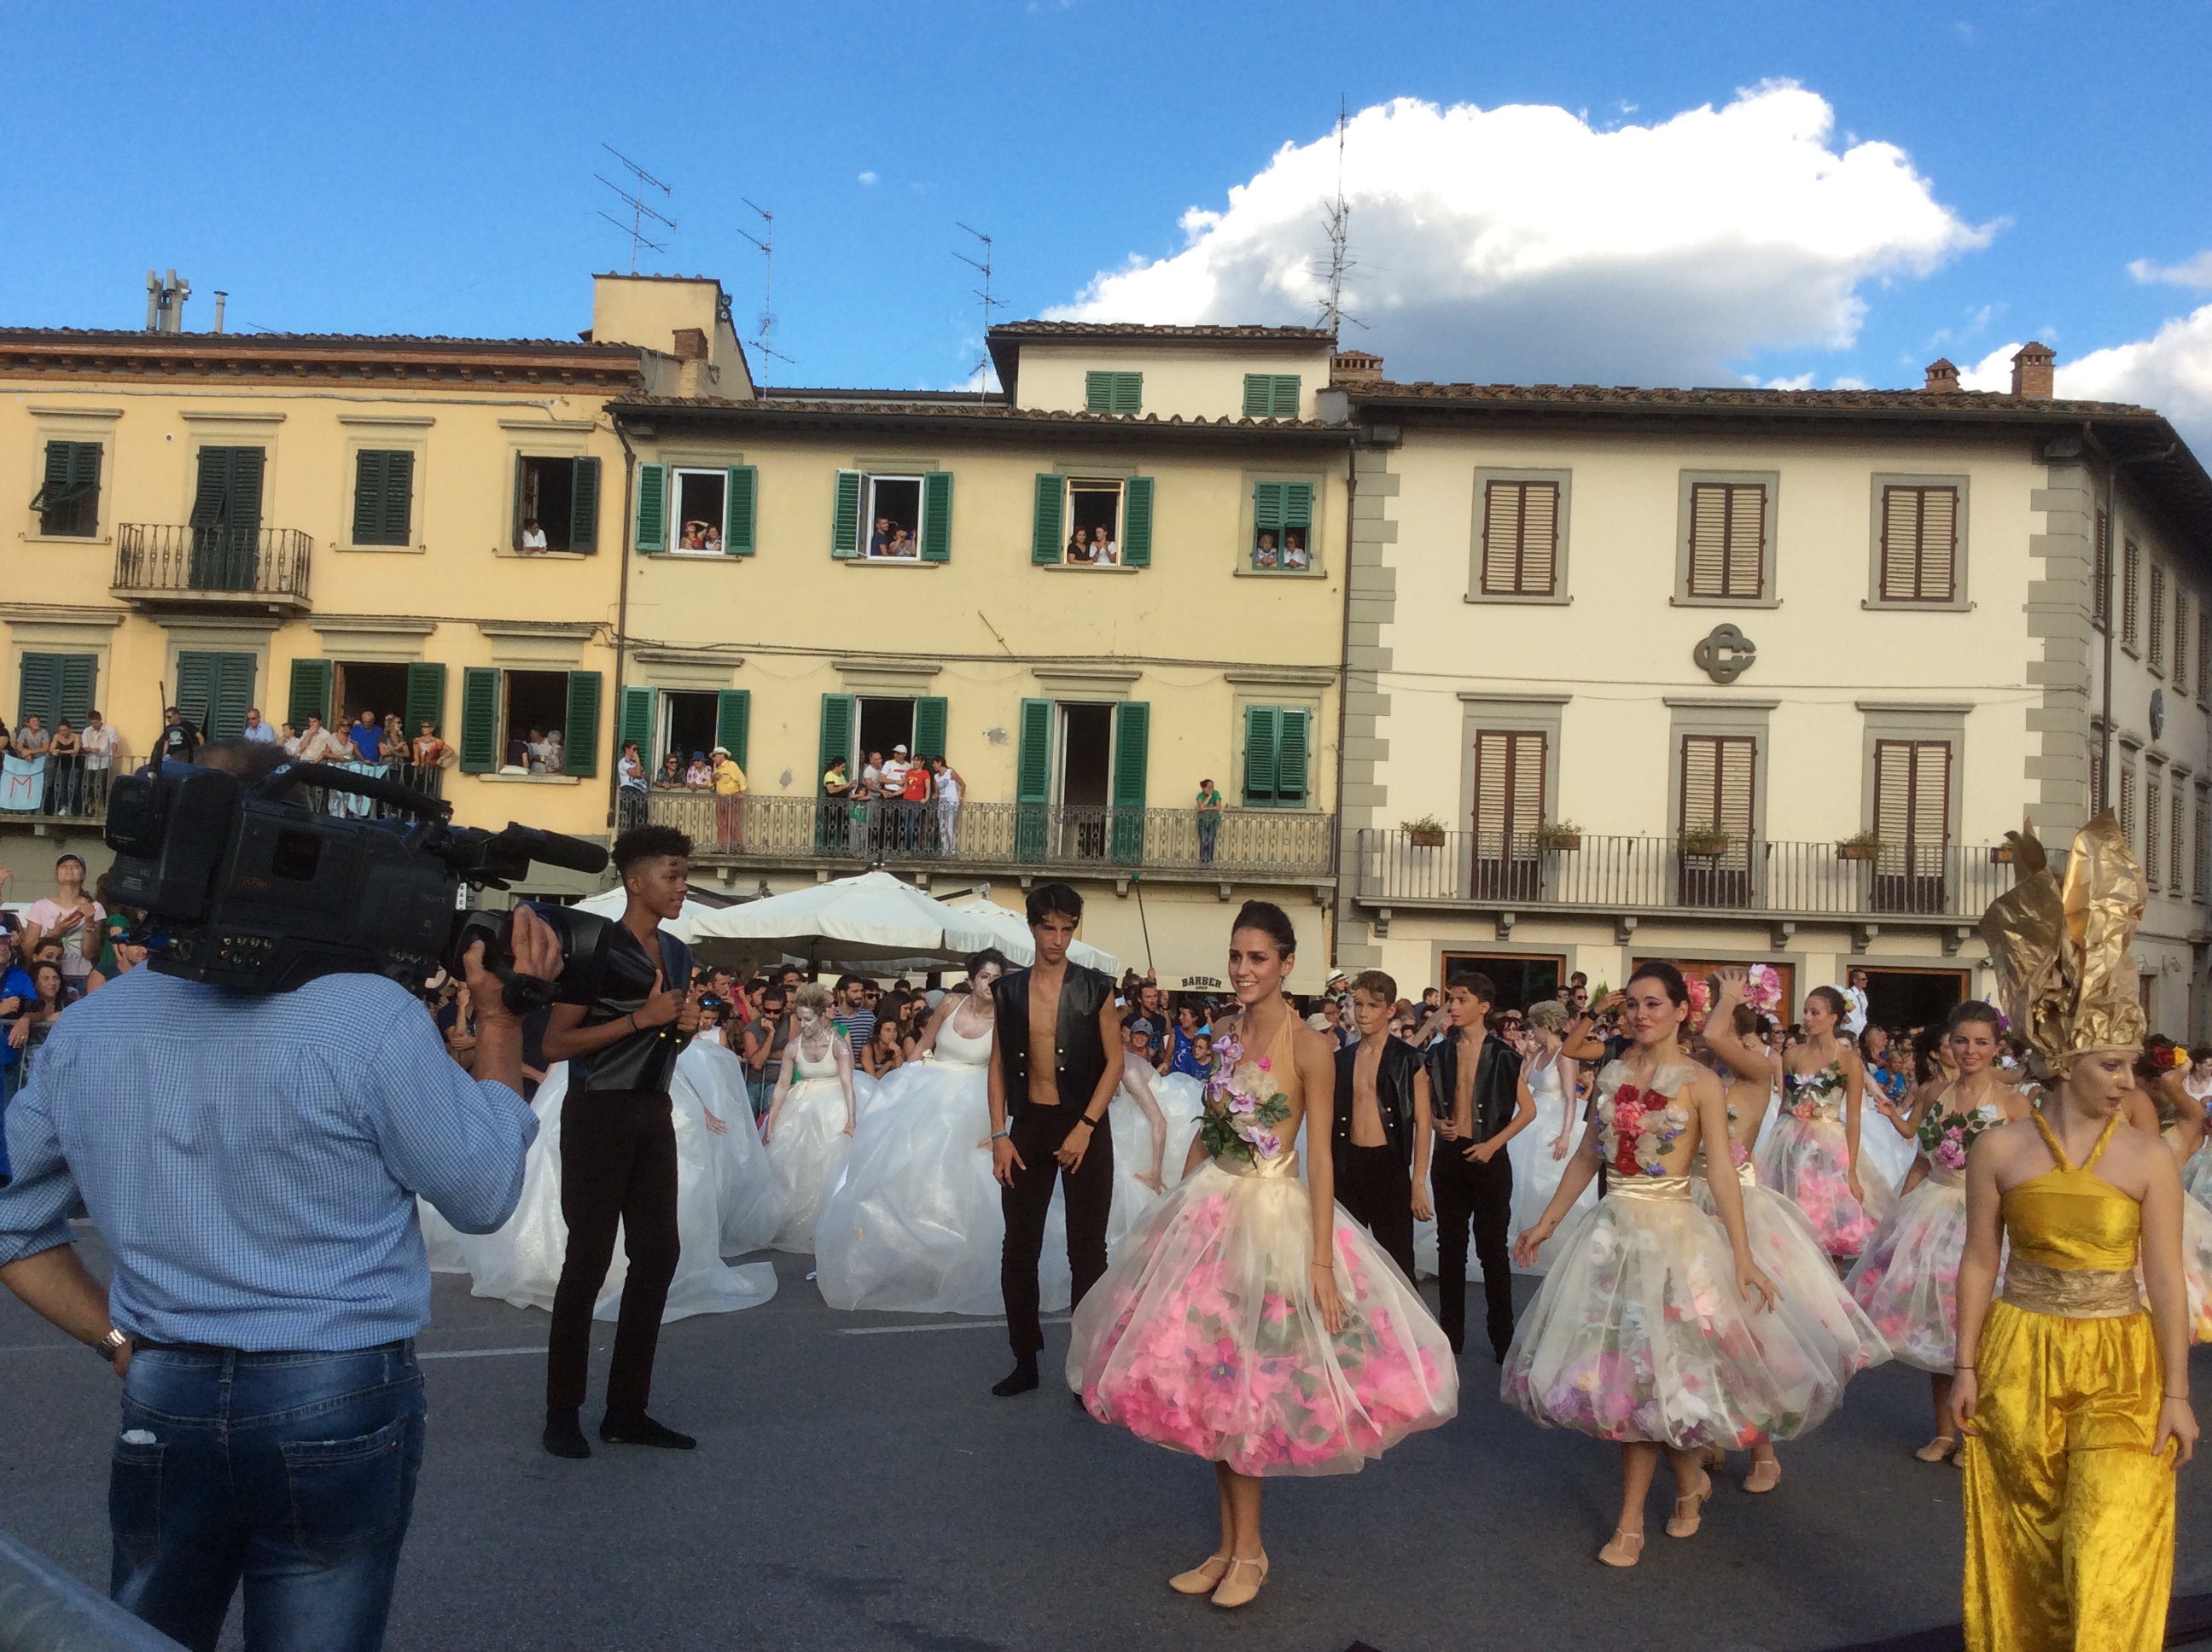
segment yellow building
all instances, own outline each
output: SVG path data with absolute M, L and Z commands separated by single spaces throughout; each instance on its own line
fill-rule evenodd
M 497 827 L 511 818 L 604 839 L 622 557 L 623 457 L 605 404 L 636 390 L 744 395 L 750 385 L 716 283 L 601 282 L 592 342 L 0 329 L 0 481 L 18 504 L 0 595 L 9 715 L 82 727 L 94 707 L 120 732 L 125 761 L 143 760 L 171 704 L 211 736 L 238 734 L 252 712 L 270 725 L 399 713 L 410 738 L 428 720 L 457 750 L 447 768 L 395 771 L 445 795 L 463 823 Z M 45 893 L 53 854 L 68 847 L 103 867 L 98 777 L 50 759 L 43 787 L 19 773 L 0 801 L 0 862 L 15 866 L 11 900 Z M 557 773 L 535 773 L 516 753 L 533 728 L 562 736 Z M 531 887 L 555 893 L 580 886 L 550 871 Z
M 886 863 L 937 891 L 974 884 L 1018 907 L 1024 887 L 1063 878 L 1088 894 L 1085 936 L 1166 981 L 1218 979 L 1235 900 L 1275 898 L 1302 926 L 1299 980 L 1317 984 L 1328 964 L 1350 444 L 1315 416 L 1332 370 L 1328 335 L 1298 328 L 1094 326 L 1030 321 L 992 331 L 1001 394 L 775 389 L 750 398 L 633 393 L 611 409 L 635 455 L 621 721 L 651 766 L 726 744 L 751 783 L 741 811 L 684 791 L 653 793 L 652 814 L 685 826 L 723 885 L 742 895 Z M 948 759 L 965 788 L 957 821 L 881 802 L 861 812 L 823 802 L 822 776 L 841 757 L 853 775 L 900 746 Z M 1221 795 L 1218 816 L 1196 806 L 1206 780 Z

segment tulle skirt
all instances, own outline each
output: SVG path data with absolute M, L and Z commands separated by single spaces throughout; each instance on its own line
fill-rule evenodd
M 835 1076 L 798 1080 L 790 1084 L 773 1134 L 765 1144 L 768 1158 L 787 1204 L 783 1219 L 771 1242 L 775 1250 L 808 1254 L 813 1251 L 815 1226 L 829 1193 L 847 1166 L 854 1139 L 846 1134 L 847 1110 L 841 1081 Z M 856 1070 L 853 1073 L 855 1119 L 865 1118 L 876 1088 L 875 1080 Z
M 1123 1242 L 1139 1220 L 1177 1182 L 1203 1114 L 1203 1093 L 1200 1080 L 1183 1074 L 1172 1074 L 1153 1080 L 1154 1097 L 1162 1112 L 1164 1128 L 1160 1163 L 1164 1191 L 1156 1192 L 1138 1179 L 1152 1167 L 1152 1131 L 1140 1108 L 1117 1088 L 1108 1114 L 1115 1158 L 1115 1184 L 1106 1235 L 1109 1255 L 1119 1255 Z
M 1578 1122 L 1569 1139 L 1569 1154 L 1555 1157 L 1552 1149 L 1565 1126 L 1567 1103 L 1554 1096 L 1538 1099 L 1535 1120 L 1506 1144 L 1513 1178 L 1513 1199 L 1510 1230 L 1513 1236 L 1537 1224 L 1559 1187 L 1583 1128 Z M 1559 1236 L 1556 1233 L 1539 1248 L 1534 1264 L 1525 1271 L 1538 1275 L 1547 1272 L 1559 1254 Z M 1563 1230 L 1576 1214 L 1593 1207 L 1598 1197 L 1595 1176 L 1560 1224 Z M 1430 1272 L 1435 1268 L 1435 1244 L 1431 1233 L 1426 1261 Z M 1480 1277 L 1480 1267 L 1470 1254 L 1470 1278 Z
M 1893 1193 L 1899 1190 L 1919 1155 L 1916 1141 L 1899 1133 L 1890 1120 L 1874 1109 L 1873 1090 L 1869 1088 L 1862 1124 L 1862 1181 L 1871 1199 L 1876 1197 L 1870 1183 L 1877 1178 Z
M 1686 1196 L 1656 1197 L 1640 1188 L 1634 1193 L 1614 1191 L 1563 1230 L 1561 1254 L 1518 1326 L 1500 1381 L 1503 1398 L 1541 1425 L 1566 1427 L 1615 1442 L 1656 1442 L 1682 1449 L 1712 1444 L 1739 1449 L 1767 1437 L 1788 1440 L 1811 1430 L 1837 1407 L 1850 1373 L 1831 1335 L 1791 1306 L 1755 1315 L 1736 1291 L 1735 1262 L 1723 1229 Z
M 708 1115 L 725 1127 L 718 1133 L 709 1127 L 704 1147 L 714 1169 L 720 1203 L 721 1255 L 739 1255 L 769 1248 L 787 1212 L 787 1195 L 775 1174 L 759 1135 L 742 1060 L 720 1043 L 694 1040 L 680 1054 L 677 1070 L 679 1106 L 682 1088 L 689 1084 Z
M 2191 1339 L 2195 1343 L 2212 1342 L 2212 1210 L 2192 1197 L 2185 1199 L 2183 1207 L 2183 1237 L 2184 1268 Z
M 1347 1312 L 1342 1331 L 1330 1337 L 1313 1302 L 1310 1194 L 1295 1175 L 1236 1175 L 1209 1159 L 1148 1211 L 1127 1237 L 1121 1253 L 1075 1311 L 1066 1372 L 1092 1415 L 1149 1441 L 1256 1476 L 1353 1473 L 1411 1432 L 1439 1425 L 1457 1411 L 1457 1369 L 1447 1341 L 1418 1292 L 1367 1233 L 1339 1208 L 1334 1212 L 1335 1278 Z
M 1951 1376 L 1956 1351 L 1956 1279 L 1966 1238 L 1966 1216 L 1963 1183 L 1951 1183 L 1931 1175 L 1904 1196 L 1880 1227 L 1845 1280 L 1847 1289 L 1872 1319 L 1899 1362 L 1935 1375 Z
M 833 1309 L 987 1315 L 1004 1312 L 1000 1276 L 1005 1231 L 1000 1188 L 993 1175 L 986 1068 L 932 1060 L 902 1065 L 884 1080 L 860 1118 L 843 1174 L 826 1198 L 812 1232 L 817 1278 L 823 1299 Z M 1056 1188 L 1040 1262 L 1041 1306 L 1050 1313 L 1066 1309 L 1072 1296 L 1063 1205 Z
M 1808 1219 L 1825 1251 L 1832 1257 L 1855 1256 L 1865 1250 L 1882 1218 L 1895 1206 L 1895 1192 L 1868 1163 L 1859 1175 L 1864 1203 L 1850 1193 L 1844 1126 L 1827 1119 L 1801 1120 L 1784 1110 L 1759 1141 L 1754 1155 L 1759 1182 L 1792 1200 Z
M 2199 1148 L 2183 1169 L 2183 1182 L 2185 1190 L 2208 1206 L 2212 1206 L 2212 1144 Z
M 1830 1368 L 1846 1376 L 1888 1361 L 1893 1351 L 1876 1324 L 1850 1294 L 1802 1212 L 1794 1204 L 1769 1190 L 1740 1181 L 1747 1232 L 1755 1261 L 1777 1285 L 1783 1300 L 1773 1312 L 1807 1347 L 1820 1351 Z M 1716 1211 L 1707 1183 L 1700 1179 L 1692 1184 L 1695 1201 L 1710 1214 Z M 1767 1336 L 1767 1316 L 1753 1315 L 1754 1333 Z
M 732 1311 L 759 1305 L 773 1297 L 777 1285 L 773 1265 L 766 1261 L 732 1267 L 721 1261 L 723 1221 L 720 1138 L 706 1127 L 702 1091 L 693 1079 L 700 1066 L 686 1051 L 671 1087 L 678 1159 L 679 1261 L 662 1317 L 664 1323 L 701 1314 Z M 492 1236 L 457 1236 L 459 1252 L 473 1279 L 473 1294 L 550 1311 L 566 1253 L 568 1233 L 562 1212 L 561 1130 L 568 1070 L 565 1062 L 553 1068 L 532 1100 L 541 1128 L 527 1155 L 522 1193 L 514 1216 Z M 610 1322 L 617 1317 L 628 1260 L 619 1238 L 593 1315 Z M 741 1118 L 730 1125 L 732 1135 L 750 1128 Z

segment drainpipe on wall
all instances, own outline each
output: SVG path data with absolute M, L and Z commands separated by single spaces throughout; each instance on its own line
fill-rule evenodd
M 623 522 L 617 538 L 621 563 L 617 629 L 613 700 L 615 744 L 614 758 L 611 764 L 607 821 L 611 834 L 617 829 L 627 639 L 627 605 L 634 513 L 633 493 L 636 457 L 617 414 L 612 420 L 612 427 L 625 452 Z
M 2120 622 L 2114 600 L 2116 579 L 2124 542 L 2118 514 L 2118 471 L 2124 465 L 2156 461 L 2172 455 L 2179 443 L 2171 443 L 2160 450 L 2116 459 L 2094 434 L 2093 424 L 2084 422 L 2083 443 L 2104 459 L 2106 469 L 2106 557 L 2100 605 L 2105 619 L 2102 653 L 2100 726 L 2097 781 L 2092 813 L 2100 813 L 2107 807 L 2112 775 L 2114 643 Z M 2092 524 L 2092 550 L 2094 565 L 2095 525 Z
M 1338 882 L 1330 916 L 1328 959 L 1330 969 L 1337 966 L 1341 923 L 1341 904 L 1344 897 L 1343 833 L 1344 796 L 1350 647 L 1350 607 L 1353 573 L 1354 513 L 1357 489 L 1357 434 L 1347 439 L 1347 490 L 1343 566 L 1344 585 L 1338 690 L 1339 708 L 1332 833 L 1334 841 L 1334 866 Z

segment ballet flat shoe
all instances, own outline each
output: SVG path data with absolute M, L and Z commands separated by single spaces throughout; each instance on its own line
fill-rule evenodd
M 1698 1491 L 1676 1498 L 1674 1514 L 1668 1521 L 1665 1529 L 1669 1538 L 1686 1539 L 1694 1535 L 1700 1527 L 1703 1506 L 1712 1494 L 1713 1485 L 1711 1476 L 1706 1474 Z
M 1598 1552 L 1597 1558 L 1607 1566 L 1623 1569 L 1632 1568 L 1638 1564 L 1644 1541 L 1644 1534 L 1632 1534 L 1616 1529 L 1608 1543 Z
M 1211 1597 L 1213 1605 L 1225 1608 L 1236 1608 L 1247 1605 L 1255 1598 L 1268 1576 L 1268 1560 L 1264 1553 L 1254 1559 L 1236 1558 L 1231 1561 L 1228 1571 Z M 1248 1572 L 1256 1572 L 1249 1582 L 1244 1580 Z
M 1699 1449 L 1699 1457 L 1704 1467 L 1708 1472 L 1725 1468 L 1727 1461 L 1727 1451 L 1724 1447 L 1717 1443 L 1708 1443 Z
M 1958 1442 L 1956 1436 L 1941 1435 L 1911 1454 L 1919 1461 L 1931 1464 L 1940 1463 L 1952 1457 L 1957 1449 Z
M 1756 1460 L 1742 1483 L 1742 1490 L 1747 1493 L 1760 1494 L 1772 1491 L 1778 1485 L 1782 1476 L 1778 1459 Z
M 1230 1554 L 1218 1552 L 1198 1567 L 1178 1574 L 1169 1579 L 1169 1586 L 1177 1593 L 1188 1595 L 1211 1594 L 1226 1575 L 1231 1561 Z

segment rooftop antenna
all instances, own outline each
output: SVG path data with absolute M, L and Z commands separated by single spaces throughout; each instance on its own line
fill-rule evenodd
M 739 228 L 738 234 L 763 252 L 764 262 L 763 301 L 757 338 L 751 342 L 760 355 L 796 366 L 793 360 L 771 348 L 771 340 L 774 319 L 772 306 L 773 213 L 743 197 L 743 203 L 763 219 L 763 232 L 758 238 Z
M 647 203 L 642 192 L 648 187 L 659 190 L 664 197 L 672 197 L 672 189 L 605 142 L 602 146 L 636 178 L 636 188 L 629 190 L 596 173 L 594 177 L 632 209 L 632 222 L 625 227 L 618 218 L 602 210 L 598 215 L 629 235 L 631 241 L 630 274 L 636 275 L 638 250 L 641 246 L 665 254 L 666 246 L 647 236 L 641 226 L 648 217 L 673 232 L 678 227 L 675 222 Z
M 1344 187 L 1344 163 L 1348 111 L 1341 94 L 1337 127 L 1338 148 L 1336 190 L 1334 198 L 1325 208 L 1324 222 L 1330 251 L 1324 275 L 1327 294 L 1320 307 L 1319 321 L 1330 333 L 1334 344 L 1340 340 L 1341 326 L 1346 322 L 1364 328 L 1365 324 L 1343 312 L 1341 301 L 1347 276 L 1358 265 L 1351 252 L 1348 229 L 1350 210 Z
M 975 367 L 980 398 L 987 395 L 991 367 L 988 341 L 993 308 L 1006 307 L 992 295 L 994 238 L 957 220 L 957 226 L 980 241 L 983 256 L 980 261 L 957 252 L 951 255 L 978 270 L 982 276 L 982 287 L 970 290 L 981 300 L 986 349 Z

